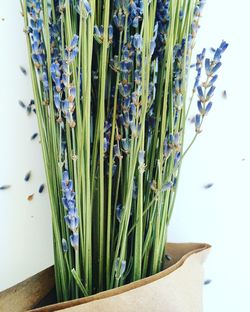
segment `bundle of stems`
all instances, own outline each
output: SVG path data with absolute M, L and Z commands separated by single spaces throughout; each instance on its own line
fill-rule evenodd
M 172 214 L 183 153 L 183 143 L 187 111 L 186 107 L 187 85 L 192 51 L 204 2 L 195 0 L 21 0 L 24 19 L 31 75 L 51 206 L 54 242 L 55 273 L 58 301 L 86 296 L 131 282 L 159 272 L 163 268 L 167 228 Z M 202 109 L 196 119 L 196 134 L 198 133 L 204 116 L 207 112 L 205 91 L 198 89 L 199 97 L 203 91 Z M 197 68 L 201 67 L 203 54 L 197 62 Z M 211 60 L 209 65 L 212 70 L 217 63 Z

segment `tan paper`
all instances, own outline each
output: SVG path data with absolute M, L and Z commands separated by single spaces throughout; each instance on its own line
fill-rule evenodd
M 54 276 L 54 270 L 52 266 L 43 271 L 8 289 L 4 291 L 0 292 L 0 312 L 21 312 L 26 311 L 30 309 L 34 306 L 53 289 L 55 285 Z
M 206 244 L 173 244 L 169 243 L 167 246 L 167 253 L 171 255 L 172 259 L 169 263 L 169 267 L 159 273 L 149 277 L 112 290 L 107 291 L 88 297 L 31 310 L 34 312 L 43 312 L 58 311 L 62 310 L 66 312 L 150 312 L 202 312 L 203 269 L 202 265 L 209 251 L 210 246 Z M 7 311 L 25 311 L 18 309 L 14 310 L 8 309 Z M 0 310 L 5 311 L 1 309 L 1 298 L 0 301 Z

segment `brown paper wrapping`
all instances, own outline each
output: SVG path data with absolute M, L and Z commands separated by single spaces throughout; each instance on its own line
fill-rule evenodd
M 115 289 L 106 291 L 89 297 L 68 301 L 63 303 L 55 304 L 31 310 L 34 312 L 45 312 L 58 311 L 62 310 L 66 312 L 147 312 L 202 312 L 203 265 L 210 248 L 208 244 L 195 244 L 191 243 L 179 244 L 167 243 L 167 253 L 171 256 L 172 260 L 168 262 L 168 267 L 159 273 L 149 277 Z M 49 275 L 45 270 L 38 275 L 31 278 L 1 293 L 0 294 L 0 311 L 3 312 L 20 312 L 30 309 L 46 296 L 53 286 L 53 285 L 44 283 L 44 276 L 40 274 Z M 27 292 L 23 298 L 25 287 L 28 287 Z M 28 299 L 28 296 L 34 296 L 34 300 Z M 43 282 L 45 287 L 41 287 Z M 24 282 L 25 284 L 21 287 Z

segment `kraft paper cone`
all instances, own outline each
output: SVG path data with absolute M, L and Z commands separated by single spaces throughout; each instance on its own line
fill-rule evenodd
M 31 310 L 34 312 L 43 312 L 58 311 L 62 310 L 68 312 L 143 312 L 202 312 L 203 310 L 202 303 L 203 281 L 203 264 L 209 251 L 210 246 L 206 244 L 194 244 L 190 243 L 182 244 L 177 244 L 167 243 L 167 254 L 171 256 L 172 260 L 168 262 L 168 267 L 159 273 L 149 277 L 118 288 L 100 293 L 89 297 L 43 307 Z M 25 311 L 31 308 L 30 301 L 25 304 L 25 299 L 21 300 L 19 293 L 13 294 L 13 288 L 4 292 L 10 300 L 8 303 L 0 293 L 0 311 L 12 312 Z M 40 300 L 36 294 L 36 304 L 48 293 L 48 288 L 51 290 L 51 283 L 46 291 L 41 290 Z M 13 307 L 11 296 L 15 298 Z M 32 287 L 32 285 L 26 282 L 27 287 Z M 17 304 L 19 297 L 21 306 Z M 2 308 L 4 303 L 5 310 Z

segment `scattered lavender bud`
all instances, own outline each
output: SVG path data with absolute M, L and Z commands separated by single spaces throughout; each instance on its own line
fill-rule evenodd
M 168 254 L 165 255 L 165 256 L 168 261 L 171 261 L 172 259 L 172 257 Z
M 26 108 L 26 106 L 23 101 L 19 100 L 18 103 L 22 108 Z
M 29 105 L 26 109 L 28 115 L 30 115 L 32 111 L 32 107 Z
M 20 68 L 21 72 L 25 75 L 27 75 L 27 73 L 26 69 L 22 66 L 20 66 Z
M 30 179 L 31 175 L 31 171 L 30 171 L 25 175 L 24 179 L 27 183 Z
M 227 99 L 227 91 L 225 90 L 223 90 L 222 95 L 223 98 L 226 99 Z
M 33 194 L 29 195 L 27 198 L 28 201 L 32 201 L 34 196 L 34 192 Z
M 39 133 L 34 133 L 31 137 L 31 138 L 29 139 L 34 140 L 37 138 L 38 134 Z
M 2 185 L 1 187 L 0 185 L 0 190 L 6 190 L 10 188 L 12 186 L 8 185 Z
M 203 188 L 207 189 L 211 188 L 214 184 L 213 183 L 209 183 L 203 186 L 205 187 Z
M 210 279 L 208 279 L 204 281 L 204 285 L 207 285 L 211 283 L 213 281 Z
M 44 191 L 45 185 L 43 184 L 41 184 L 38 190 L 39 193 L 42 193 Z

